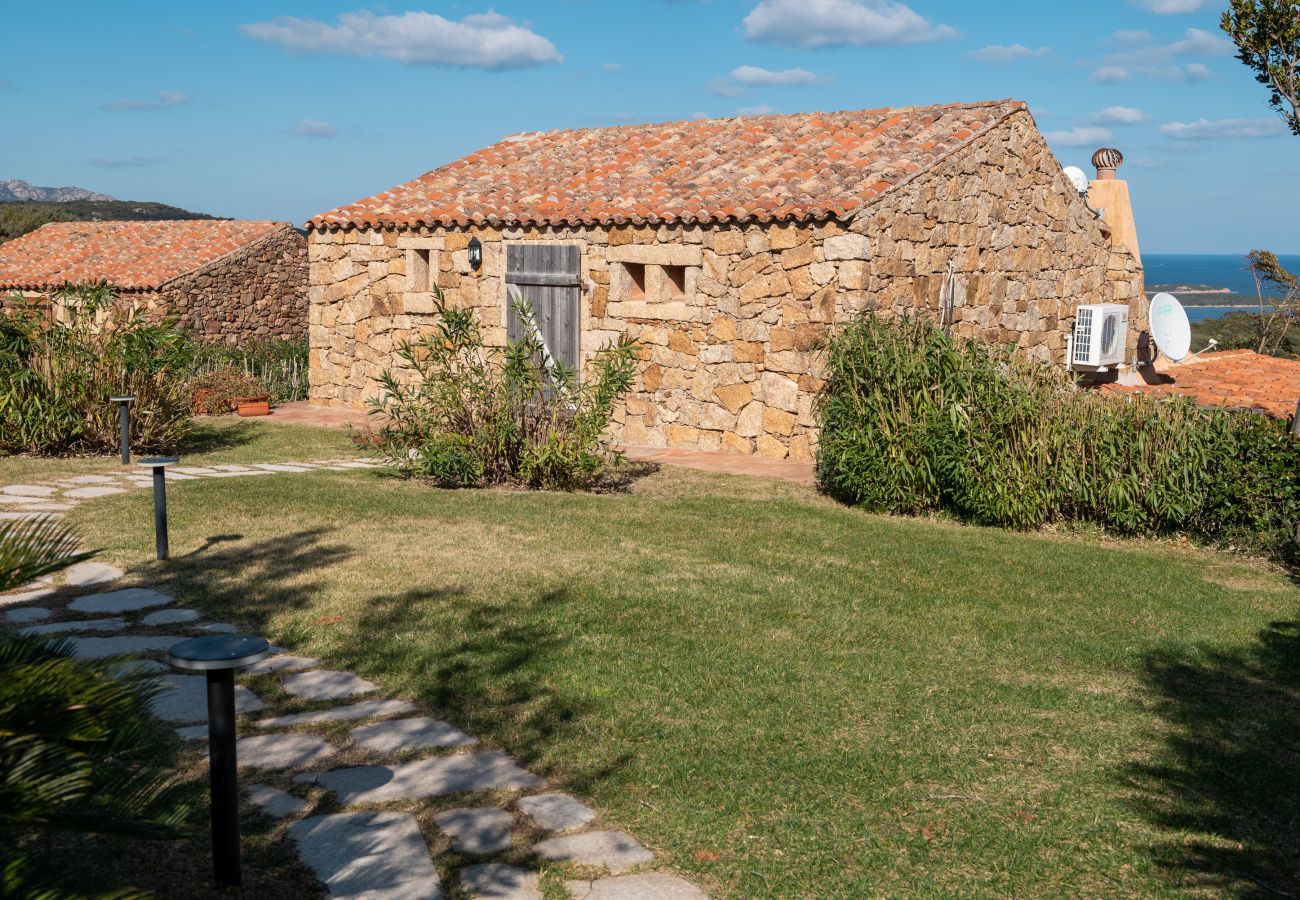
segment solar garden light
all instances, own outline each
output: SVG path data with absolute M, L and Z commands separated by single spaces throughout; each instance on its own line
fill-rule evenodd
M 156 538 L 156 558 L 161 561 L 169 559 L 169 547 L 165 478 L 165 467 L 179 461 L 177 457 L 152 457 L 139 460 L 139 465 L 153 469 L 153 486 L 154 518 Z
M 175 667 L 205 673 L 207 690 L 213 876 L 218 885 L 238 886 L 241 882 L 234 686 L 234 671 L 257 662 L 269 655 L 270 645 L 265 638 L 245 635 L 214 635 L 183 640 L 169 648 L 169 662 Z
M 121 458 L 122 465 L 128 465 L 130 461 L 130 445 L 129 430 L 130 418 L 129 405 L 137 399 L 134 395 L 121 395 L 110 397 L 110 402 L 118 403 L 119 415 Z

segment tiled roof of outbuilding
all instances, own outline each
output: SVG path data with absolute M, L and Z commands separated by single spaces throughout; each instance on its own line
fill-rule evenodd
M 44 290 L 87 281 L 106 281 L 122 289 L 155 289 L 179 276 L 192 272 L 290 225 L 283 222 L 235 220 L 178 220 L 174 221 L 87 221 L 49 224 L 0 246 L 0 289 Z
M 474 224 L 605 224 L 679 222 L 814 220 L 848 216 L 1026 107 L 1021 101 L 1007 100 L 971 104 L 750 117 L 518 134 L 377 195 L 311 218 L 308 227 L 444 226 Z
M 1279 418 L 1289 418 L 1295 413 L 1300 396 L 1300 361 L 1261 355 L 1249 349 L 1204 353 L 1181 364 L 1165 364 L 1158 367 L 1160 382 L 1136 386 L 1113 384 L 1103 385 L 1106 390 L 1122 392 L 1140 392 L 1188 396 L 1200 404 L 1258 411 Z

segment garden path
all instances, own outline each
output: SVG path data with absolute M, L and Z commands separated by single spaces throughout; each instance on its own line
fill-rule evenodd
M 538 874 L 529 863 L 571 863 L 564 890 L 575 900 L 699 900 L 705 892 L 679 876 L 649 869 L 656 855 L 627 833 L 594 825 L 599 814 L 573 796 L 548 790 L 545 780 L 522 768 L 504 752 L 487 748 L 452 724 L 424 715 L 415 702 L 380 695 L 380 687 L 350 672 L 324 669 L 321 661 L 275 648 L 275 654 L 242 673 L 264 696 L 244 685 L 237 687 L 238 757 L 247 797 L 263 814 L 284 822 L 301 858 L 334 897 L 428 900 L 448 896 L 436 859 L 409 801 L 454 795 L 463 804 L 433 816 L 433 838 L 465 863 L 453 876 L 466 897 L 505 900 L 542 900 Z M 169 672 L 162 661 L 171 644 L 197 634 L 238 632 L 236 624 L 205 621 L 201 611 L 176 607 L 174 597 L 148 587 L 111 588 L 125 573 L 104 563 L 83 562 L 44 582 L 0 596 L 0 617 L 9 628 L 69 637 L 78 658 L 112 659 L 116 672 L 157 677 L 163 687 L 153 711 L 186 741 L 207 740 L 204 677 Z M 76 504 L 151 486 L 149 473 L 125 468 L 120 474 L 71 476 L 46 483 L 0 485 L 0 516 L 11 519 L 61 515 Z M 165 473 L 168 480 L 262 476 L 298 477 L 313 471 L 376 467 L 373 460 L 315 460 L 290 464 L 174 466 Z M 299 711 L 290 715 L 256 717 L 277 691 Z M 338 756 L 356 764 L 328 769 Z M 340 722 L 357 723 L 344 731 L 328 727 Z

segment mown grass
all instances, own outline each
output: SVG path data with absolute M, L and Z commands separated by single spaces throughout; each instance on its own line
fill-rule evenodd
M 1300 882 L 1294 848 L 1300 837 L 1300 767 L 1294 737 L 1300 724 L 1299 592 L 1287 576 L 1241 559 L 1162 544 L 1057 537 L 862 514 L 793 485 L 665 468 L 612 496 L 438 490 L 368 472 L 184 482 L 171 488 L 172 563 L 155 565 L 146 495 L 117 496 L 77 508 L 70 520 L 135 577 L 169 582 L 181 598 L 421 701 L 600 807 L 603 822 L 632 831 L 676 867 L 720 896 L 853 897 L 877 894 L 1063 896 L 1287 893 Z
M 359 455 L 346 430 L 283 424 L 226 416 L 195 418 L 193 431 L 177 452 L 184 464 L 199 466 L 211 463 L 243 464 L 321 458 L 350 457 Z M 56 458 L 0 455 L 0 484 L 46 480 L 81 474 L 111 473 L 121 471 L 120 456 L 115 455 L 77 456 Z

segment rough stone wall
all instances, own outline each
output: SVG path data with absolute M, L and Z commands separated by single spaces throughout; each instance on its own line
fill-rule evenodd
M 286 225 L 284 229 L 217 260 L 206 267 L 169 282 L 159 290 L 125 295 L 153 314 L 179 316 L 202 341 L 217 343 L 237 343 L 252 339 L 302 339 L 307 333 L 307 250 L 305 237 Z
M 957 333 L 1020 346 L 1031 356 L 1061 362 L 1075 304 L 1093 302 L 1130 302 L 1132 341 L 1140 324 L 1141 273 L 1128 251 L 1115 251 L 1077 198 L 1026 112 L 1021 114 L 882 200 L 853 221 L 790 225 L 424 230 L 316 230 L 309 235 L 311 398 L 319 403 L 357 406 L 378 392 L 378 375 L 395 366 L 393 348 L 432 324 L 433 293 L 415 289 L 407 270 L 415 252 L 426 253 L 438 284 L 452 304 L 476 307 L 490 343 L 504 344 L 505 241 L 547 241 L 580 245 L 582 278 L 580 342 L 583 358 L 626 332 L 641 343 L 643 363 L 639 386 L 617 419 L 615 437 L 627 443 L 811 459 L 815 446 L 814 399 L 823 382 L 815 345 L 828 327 L 863 310 L 939 312 L 940 292 L 952 263 Z M 661 266 L 685 266 L 685 294 L 674 295 Z M 472 272 L 465 247 L 472 235 L 484 242 L 484 266 Z M 626 264 L 645 265 L 645 296 L 638 295 Z

